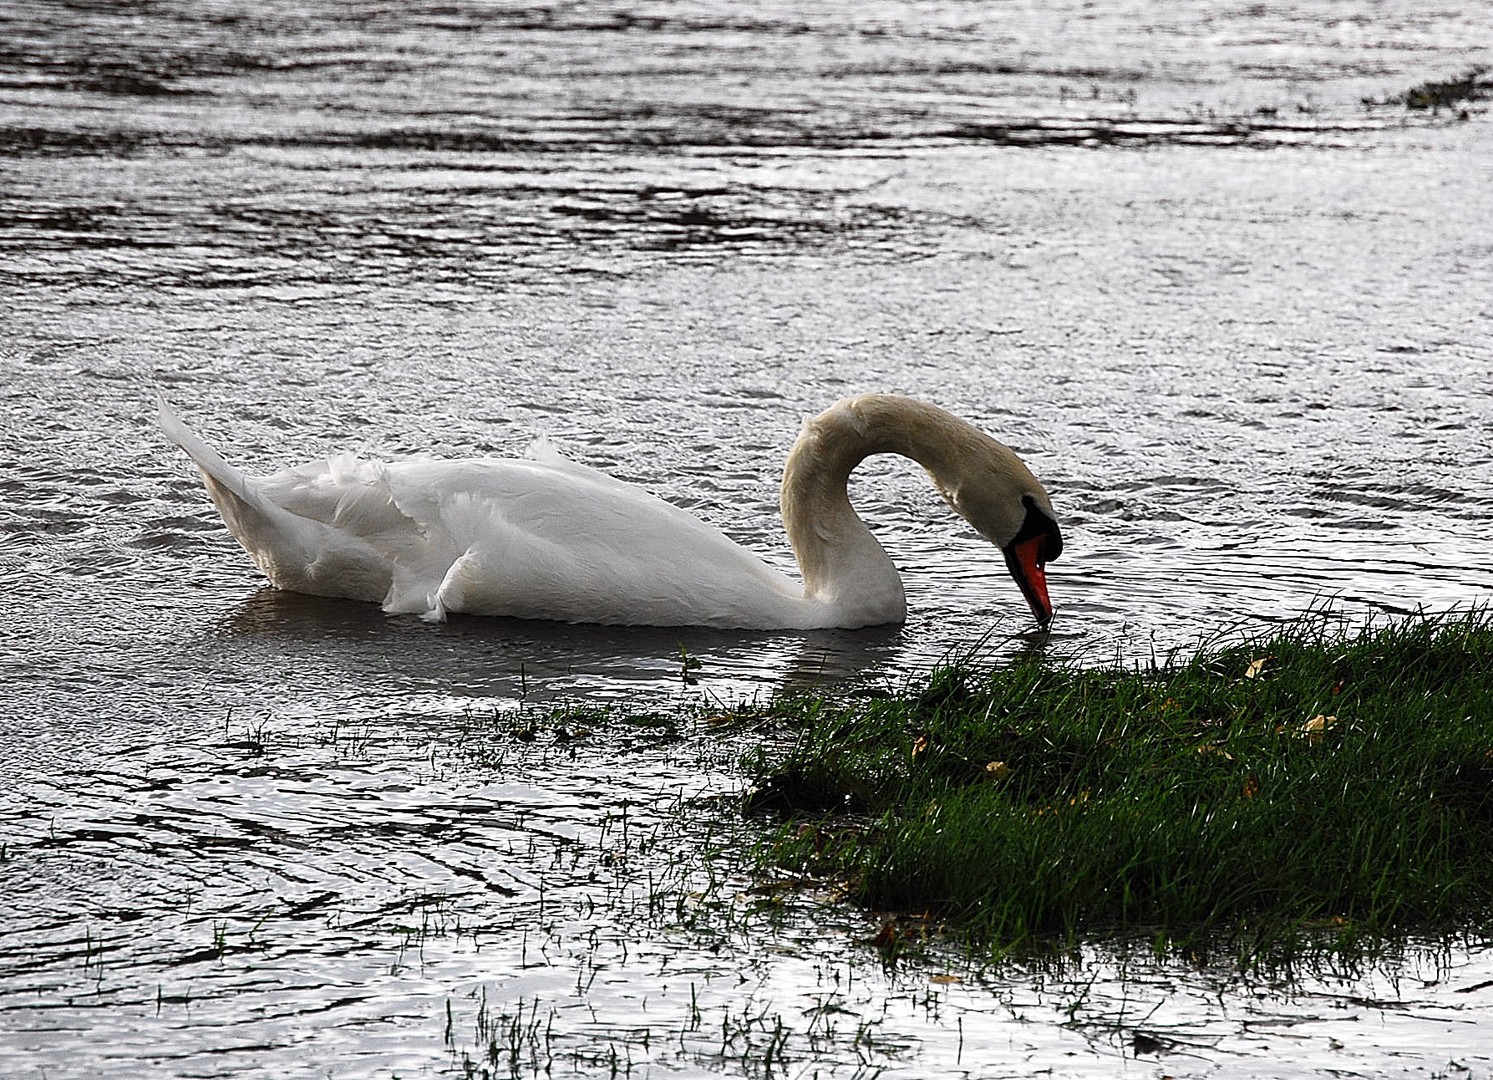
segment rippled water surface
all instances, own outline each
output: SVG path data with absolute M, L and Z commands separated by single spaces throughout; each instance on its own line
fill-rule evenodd
M 903 571 L 912 610 L 907 627 L 869 632 L 767 635 L 615 630 L 462 619 L 440 626 L 269 590 L 220 524 L 187 463 L 152 425 L 156 387 L 237 463 L 261 471 L 342 448 L 384 454 L 519 454 L 535 434 L 692 509 L 786 568 L 773 482 L 801 419 L 847 392 L 888 389 L 936 400 L 1017 447 L 1054 495 L 1068 548 L 1049 576 L 1059 618 L 1043 648 L 1064 657 L 1144 657 L 1330 601 L 1352 618 L 1487 601 L 1492 589 L 1493 153 L 1486 102 L 1409 110 L 1406 91 L 1493 63 L 1493 26 L 1482 6 L 1385 2 L 636 4 L 9 2 L 0 11 L 0 780 L 0 1076 L 744 1075 L 748 1076 L 1247 1075 L 1489 1075 L 1488 951 L 1433 946 L 1367 974 L 1280 988 L 1096 955 L 1066 974 L 969 972 L 946 956 L 889 971 L 861 944 L 868 925 L 831 901 L 766 893 L 734 861 L 757 827 L 735 813 L 736 754 L 761 734 L 677 713 L 815 686 L 895 685 L 947 655 L 1033 648 L 1020 599 L 989 547 L 954 522 L 914 467 L 868 462 L 852 493 Z M 619 701 L 654 721 L 596 713 Z

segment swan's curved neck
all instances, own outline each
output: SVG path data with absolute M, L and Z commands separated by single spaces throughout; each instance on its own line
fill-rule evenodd
M 851 471 L 868 455 L 893 452 L 920 463 L 945 499 L 985 537 L 1004 550 L 1023 526 L 1025 502 L 1033 502 L 1050 515 L 1050 504 L 1039 483 L 1013 451 L 975 427 L 934 406 L 898 396 L 870 394 L 843 400 L 807 423 L 789 455 L 783 477 L 781 505 L 784 524 L 804 577 L 806 600 L 834 611 L 836 625 L 862 625 L 898 621 L 905 617 L 905 599 L 899 575 L 888 556 L 850 504 L 846 485 Z
M 900 577 L 889 557 L 850 504 L 847 487 L 849 475 L 862 460 L 873 454 L 891 452 L 915 459 L 936 477 L 948 468 L 948 457 L 953 451 L 949 424 L 981 434 L 937 408 L 907 399 L 881 395 L 866 395 L 840 402 L 807 423 L 787 458 L 780 497 L 784 525 L 803 574 L 806 599 L 833 607 L 843 622 L 863 621 L 864 626 L 903 620 L 907 606 Z

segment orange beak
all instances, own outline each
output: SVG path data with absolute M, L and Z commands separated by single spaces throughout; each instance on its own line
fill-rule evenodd
M 1038 623 L 1044 627 L 1052 620 L 1054 609 L 1048 596 L 1042 551 L 1048 541 L 1046 536 L 1039 535 L 1010 545 L 1003 551 L 1008 569 L 1028 603 Z

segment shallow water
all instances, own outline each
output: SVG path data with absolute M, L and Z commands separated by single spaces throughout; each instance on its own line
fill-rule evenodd
M 1244 1074 L 1287 1053 L 1299 1074 L 1490 1071 L 1484 952 L 1459 946 L 1386 987 L 1369 978 L 1289 994 L 1180 970 L 1118 971 L 1098 958 L 1070 982 L 879 967 L 855 915 L 792 901 L 777 923 L 707 849 L 752 832 L 719 799 L 741 786 L 732 756 L 751 734 L 587 718 L 563 741 L 521 713 L 571 701 L 667 710 L 705 695 L 725 704 L 815 685 L 895 684 L 951 653 L 1147 658 L 1236 626 L 1259 627 L 1330 599 L 1347 618 L 1486 601 L 1493 586 L 1490 318 L 1493 206 L 1487 113 L 1413 112 L 1391 98 L 1493 58 L 1485 12 L 1377 4 L 754 5 L 56 4 L 19 2 L 0 17 L 0 485 L 1 888 L 8 919 L 0 954 L 0 1075 L 459 1075 L 463 1055 L 503 1074 L 618 1072 L 751 1075 Z M 375 608 L 272 593 L 225 533 L 185 461 L 152 427 L 155 386 L 236 461 L 259 470 L 345 448 L 376 453 L 519 453 L 535 433 L 693 509 L 786 567 L 772 484 L 800 420 L 843 393 L 880 388 L 933 398 L 1018 447 L 1054 495 L 1068 546 L 1049 578 L 1060 617 L 1038 643 L 997 557 L 950 518 L 914 468 L 868 462 L 852 492 L 903 570 L 912 611 L 907 627 L 861 633 L 749 635 L 384 618 Z M 477 1015 L 532 1010 L 503 1036 L 528 1058 L 491 1060 Z M 1161 1002 L 1142 1022 L 1169 1050 L 1135 1058 L 1131 1007 Z M 690 895 L 714 871 L 730 910 Z

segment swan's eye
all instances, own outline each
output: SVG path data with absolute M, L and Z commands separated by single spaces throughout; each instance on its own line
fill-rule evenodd
M 1059 558 L 1064 548 L 1060 530 L 1055 520 L 1036 503 L 1032 496 L 1024 495 L 1021 500 L 1025 508 L 1025 514 L 1022 526 L 1012 543 L 1042 537 L 1042 544 L 1039 550 L 1039 562 L 1044 565 Z

